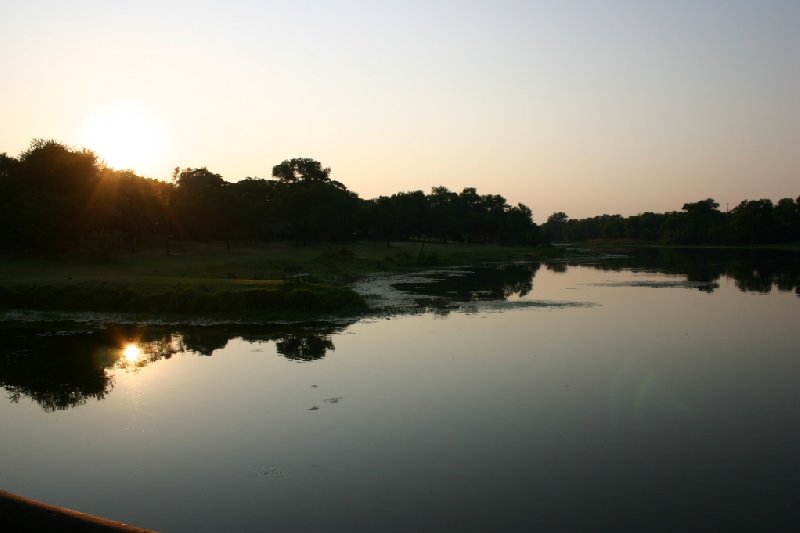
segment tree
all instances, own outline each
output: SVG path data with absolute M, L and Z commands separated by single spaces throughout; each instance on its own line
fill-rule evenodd
M 233 200 L 235 208 L 232 213 L 238 235 L 246 239 L 256 239 L 267 236 L 269 225 L 273 220 L 273 214 L 270 208 L 270 203 L 275 194 L 277 182 L 269 180 L 248 177 L 237 182 L 231 183 L 226 186 Z
M 774 218 L 777 225 L 777 232 L 778 230 L 777 240 L 786 242 L 791 241 L 800 241 L 800 197 L 797 201 L 790 198 L 783 198 L 778 201 L 774 208 Z
M 225 194 L 226 183 L 220 175 L 203 167 L 195 169 L 188 168 L 181 171 L 178 175 L 174 209 L 177 221 L 180 225 L 181 233 L 190 238 L 203 240 L 212 239 L 230 239 L 230 229 L 229 218 L 225 216 L 229 204 Z
M 630 217 L 626 221 L 625 236 L 630 239 L 650 241 L 657 241 L 662 239 L 662 228 L 667 215 L 664 214 L 649 212 L 646 212 Z
M 173 190 L 173 185 L 159 180 L 143 178 L 130 171 L 121 171 L 105 169 L 103 183 L 109 183 L 110 192 L 102 201 L 113 208 L 114 226 L 122 232 L 126 239 L 130 252 L 136 252 L 138 243 L 142 239 L 149 236 L 162 235 L 169 230 L 171 219 L 168 201 Z
M 669 214 L 664 221 L 663 228 L 663 240 L 668 243 L 675 244 L 722 244 L 730 241 L 729 219 L 727 215 L 718 211 L 719 205 L 712 197 L 697 202 L 685 203 L 682 208 L 682 212 L 674 212 Z
M 54 140 L 34 139 L 28 149 L 21 154 L 16 168 L 19 190 L 19 211 L 21 218 L 19 226 L 27 232 L 26 239 L 32 248 L 50 251 L 73 248 L 79 244 L 82 236 L 88 232 L 92 214 L 86 208 L 100 181 L 102 168 L 96 155 L 90 150 L 76 150 Z
M 440 186 L 433 187 L 431 193 L 428 197 L 428 201 L 431 211 L 431 217 L 430 222 L 431 232 L 442 238 L 446 242 L 451 238 L 457 238 L 457 232 L 456 227 L 458 223 L 457 211 L 458 194 L 447 189 L 446 187 Z
M 503 196 L 496 194 L 485 194 L 480 196 L 483 215 L 483 238 L 484 242 L 497 242 L 505 232 L 505 223 L 508 213 L 512 208 L 508 205 L 506 200 Z
M 531 209 L 524 204 L 518 202 L 517 206 L 509 208 L 504 219 L 503 231 L 500 237 L 500 241 L 510 244 L 536 244 L 540 242 L 539 230 L 537 226 L 533 221 L 533 214 Z
M 543 227 L 547 239 L 552 242 L 563 242 L 566 240 L 565 235 L 565 227 L 569 217 L 563 212 L 556 212 L 549 216 Z
M 19 197 L 19 189 L 17 175 L 17 170 L 19 163 L 17 159 L 9 156 L 5 153 L 0 153 L 0 245 L 5 246 L 13 246 L 17 244 L 20 229 L 19 227 L 20 219 L 18 211 L 20 206 Z
M 226 184 L 221 176 L 208 170 L 205 166 L 197 169 L 187 168 L 181 171 L 178 176 L 177 183 L 178 187 L 184 190 L 190 190 L 194 192 L 201 192 L 220 189 Z
M 776 241 L 775 221 L 773 214 L 773 205 L 770 199 L 762 199 L 760 200 L 744 200 L 732 210 L 734 234 L 738 242 L 749 245 Z
M 392 195 L 390 200 L 394 207 L 394 215 L 396 218 L 399 233 L 405 238 L 415 237 L 424 239 L 427 233 L 429 208 L 427 196 L 420 190 L 411 192 L 403 192 Z
M 319 162 L 309 158 L 293 158 L 274 166 L 272 172 L 274 177 L 279 179 L 283 183 L 287 184 L 300 183 L 314 183 L 312 182 L 324 183 L 330 181 L 329 175 L 332 170 L 328 167 L 323 168 Z
M 8 154 L 4 152 L 0 154 L 0 180 L 5 180 L 9 179 L 14 175 L 16 168 L 19 163 L 19 160 L 13 157 L 6 155 Z
M 273 196 L 270 201 L 270 208 L 274 213 L 277 221 L 286 225 L 298 242 L 319 239 L 348 239 L 352 237 L 357 223 L 358 197 L 339 182 L 329 179 L 330 168 L 323 168 L 319 162 L 305 158 L 294 158 L 273 167 L 273 175 L 278 178 Z

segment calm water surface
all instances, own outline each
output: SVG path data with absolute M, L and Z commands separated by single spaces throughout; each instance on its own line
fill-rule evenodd
M 0 383 L 7 399 L 0 399 L 0 487 L 32 498 L 164 531 L 800 531 L 800 305 L 797 256 L 762 257 L 673 251 L 580 264 L 520 265 L 435 275 L 436 281 L 405 277 L 394 284 L 417 303 L 418 312 L 391 313 L 356 322 L 293 328 L 286 326 L 142 327 L 4 323 L 0 362 Z

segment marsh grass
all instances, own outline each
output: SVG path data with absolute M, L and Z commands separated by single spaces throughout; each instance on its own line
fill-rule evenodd
M 423 254 L 418 243 L 392 243 L 392 247 L 366 242 L 349 244 L 311 245 L 298 247 L 283 243 L 232 247 L 229 253 L 224 244 L 184 244 L 168 256 L 163 249 L 152 249 L 102 260 L 83 256 L 54 258 L 3 257 L 0 263 L 0 308 L 17 309 L 131 312 L 136 313 L 177 313 L 211 315 L 248 315 L 279 316 L 329 313 L 348 314 L 364 312 L 367 306 L 363 298 L 345 285 L 375 271 L 407 271 L 437 265 L 455 265 L 488 261 L 533 260 L 559 253 L 553 249 L 427 243 Z M 302 280 L 287 279 L 286 272 L 299 270 L 305 274 Z

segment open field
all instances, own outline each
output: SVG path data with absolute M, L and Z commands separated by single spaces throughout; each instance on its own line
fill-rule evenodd
M 26 257 L 4 257 L 0 263 L 0 309 L 25 309 L 128 312 L 141 313 L 189 313 L 207 315 L 239 315 L 292 318 L 323 313 L 355 314 L 368 310 L 363 299 L 345 285 L 364 275 L 378 271 L 392 272 L 439 266 L 476 263 L 489 261 L 532 260 L 563 253 L 551 248 L 507 247 L 488 245 L 440 244 L 426 243 L 423 252 L 421 243 L 361 243 L 323 244 L 296 247 L 285 243 L 275 243 L 232 247 L 229 252 L 223 244 L 203 244 L 185 243 L 167 255 L 162 248 L 122 255 L 112 260 L 102 262 L 78 256 L 53 259 Z

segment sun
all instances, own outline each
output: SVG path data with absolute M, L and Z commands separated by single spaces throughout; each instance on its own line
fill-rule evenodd
M 84 137 L 89 149 L 93 150 L 110 167 L 121 170 L 131 170 L 141 173 L 149 173 L 165 151 L 166 137 L 165 129 L 161 120 L 145 106 L 133 103 L 124 103 L 98 109 L 87 118 L 84 128 Z

